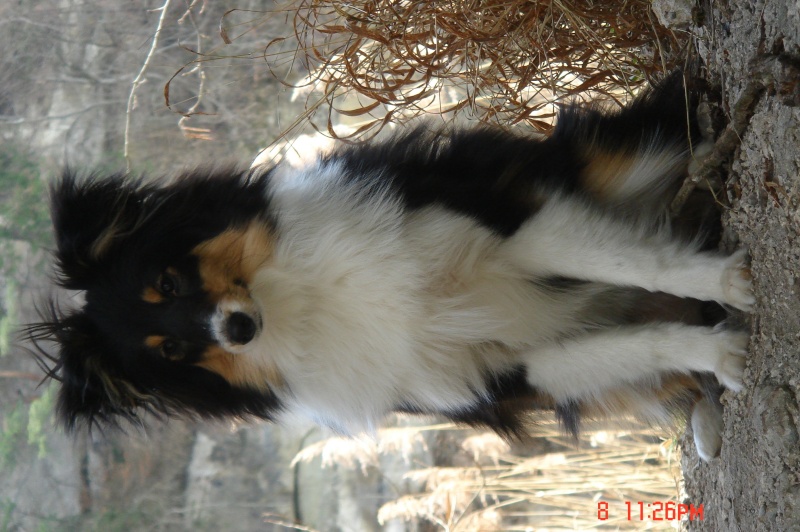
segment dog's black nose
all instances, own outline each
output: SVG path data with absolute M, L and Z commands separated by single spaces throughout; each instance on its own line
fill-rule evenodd
M 226 332 L 229 342 L 236 344 L 246 344 L 253 339 L 257 331 L 257 327 L 255 322 L 249 315 L 242 312 L 234 312 L 228 317 L 226 325 Z

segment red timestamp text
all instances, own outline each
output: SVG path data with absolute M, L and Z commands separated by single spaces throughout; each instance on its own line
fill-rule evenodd
M 665 521 L 682 520 L 686 519 L 691 521 L 698 520 L 703 520 L 703 505 L 684 504 L 673 501 L 634 502 L 628 501 L 624 501 L 627 520 L 630 521 L 634 520 Z M 597 518 L 600 520 L 606 520 L 612 517 L 609 508 L 609 503 L 605 501 L 599 501 L 597 504 Z

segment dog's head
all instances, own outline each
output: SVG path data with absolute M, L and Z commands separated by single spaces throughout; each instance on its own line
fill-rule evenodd
M 149 184 L 120 175 L 103 178 L 78 179 L 68 172 L 52 187 L 52 213 L 57 245 L 56 254 L 58 282 L 66 288 L 83 292 L 85 300 L 81 308 L 63 310 L 53 303 L 44 322 L 31 326 L 31 335 L 45 353 L 42 339 L 56 342 L 57 355 L 46 355 L 49 374 L 62 382 L 57 411 L 68 429 L 79 423 L 113 423 L 121 418 L 134 419 L 140 409 L 168 415 L 185 414 L 202 417 L 249 416 L 268 418 L 280 407 L 260 369 L 247 367 L 237 353 L 262 332 L 261 312 L 248 290 L 256 270 L 270 260 L 273 229 L 267 214 L 266 178 L 235 171 L 188 174 L 170 184 Z

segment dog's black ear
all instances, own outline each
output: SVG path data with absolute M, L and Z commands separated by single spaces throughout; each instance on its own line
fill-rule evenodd
M 62 382 L 57 403 L 57 413 L 60 420 L 69 432 L 77 426 L 117 425 L 121 419 L 136 421 L 136 410 L 140 407 L 147 409 L 148 397 L 135 386 L 122 377 L 111 361 L 91 321 L 82 313 L 74 313 L 49 323 L 49 338 L 56 341 L 59 348 L 58 356 L 50 359 L 57 363 L 47 371 L 49 376 Z
M 66 288 L 77 289 L 86 289 L 103 260 L 122 239 L 133 230 L 143 217 L 145 190 L 139 183 L 128 180 L 122 175 L 115 175 L 101 179 L 95 176 L 79 179 L 68 170 L 51 187 L 51 210 L 57 246 L 56 257 L 59 269 L 59 283 Z

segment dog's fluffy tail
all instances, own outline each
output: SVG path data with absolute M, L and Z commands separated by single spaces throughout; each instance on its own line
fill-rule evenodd
M 599 202 L 637 217 L 663 213 L 666 209 L 685 178 L 687 167 L 701 139 L 701 133 L 695 117 L 696 99 L 693 91 L 687 88 L 682 71 L 672 74 L 643 93 L 630 105 L 618 112 L 610 114 L 595 110 L 586 111 L 571 107 L 562 111 L 554 136 L 562 135 L 577 140 L 579 154 L 584 163 L 580 178 L 582 187 Z

